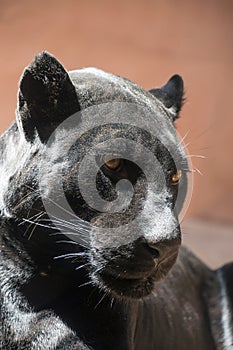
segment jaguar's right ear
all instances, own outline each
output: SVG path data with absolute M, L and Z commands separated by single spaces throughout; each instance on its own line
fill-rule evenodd
M 157 88 L 149 90 L 152 94 L 162 102 L 169 116 L 173 122 L 178 118 L 179 114 L 184 102 L 184 87 L 183 80 L 180 75 L 175 74 L 177 75 L 172 76 L 165 85 L 159 88 Z
M 25 70 L 20 81 L 17 117 L 22 126 L 26 139 L 32 143 L 37 132 L 41 141 L 45 143 L 56 128 L 67 118 L 80 110 L 80 106 L 78 100 L 74 85 L 72 83 L 67 72 L 61 64 L 53 56 L 46 52 L 42 52 L 36 56 L 34 60 Z

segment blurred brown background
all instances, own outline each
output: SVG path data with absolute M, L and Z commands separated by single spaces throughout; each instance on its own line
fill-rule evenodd
M 183 109 L 181 118 L 177 124 L 179 133 L 183 136 L 188 132 L 185 143 L 189 143 L 189 153 L 198 157 L 192 157 L 193 169 L 198 169 L 195 173 L 194 191 L 191 204 L 184 223 L 184 241 L 211 266 L 215 266 L 233 258 L 233 167 L 232 159 L 233 141 L 233 117 L 232 113 L 233 91 L 232 87 L 233 81 L 233 2 L 229 0 L 189 0 L 120 0 L 116 1 L 106 0 L 93 1 L 51 0 L 32 1 L 0 0 L 0 41 L 1 45 L 0 64 L 0 132 L 4 131 L 14 118 L 16 103 L 17 84 L 23 69 L 32 59 L 34 54 L 42 50 L 50 51 L 69 69 L 95 66 L 126 77 L 147 88 L 163 85 L 168 78 L 175 73 L 181 74 L 185 82 L 187 101 Z M 200 159 L 199 155 L 207 157 Z

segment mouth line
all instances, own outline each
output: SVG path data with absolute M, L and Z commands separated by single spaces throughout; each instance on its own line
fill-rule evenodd
M 123 275 L 113 273 L 108 271 L 103 272 L 100 274 L 101 278 L 103 278 L 105 281 L 105 278 L 109 280 L 119 281 L 120 282 L 127 283 L 127 282 L 131 284 L 134 283 L 146 281 L 147 279 L 151 277 L 156 270 L 154 270 L 147 273 L 143 273 L 139 274 L 122 276 Z
M 162 265 L 168 261 L 168 262 L 172 260 L 177 258 L 178 252 L 177 250 L 176 252 L 175 252 L 172 254 L 171 254 L 163 259 L 159 261 L 158 266 L 158 267 Z
M 127 269 L 127 266 L 123 267 L 121 270 L 117 271 L 117 269 L 112 267 L 109 267 L 105 269 L 107 270 L 101 272 L 100 275 L 107 278 L 114 279 L 120 281 L 126 281 L 124 282 L 131 281 L 144 281 L 151 277 L 156 275 L 156 273 L 159 273 L 159 269 L 166 265 L 168 263 L 176 259 L 177 255 L 177 251 L 176 253 L 171 254 L 160 261 L 159 261 L 152 266 L 148 269 L 146 269 L 143 271 L 136 271 L 132 272 Z
M 135 269 L 134 271 L 131 271 L 127 266 L 121 269 L 114 268 L 110 267 L 106 268 L 107 269 L 100 274 L 108 277 L 113 278 L 117 280 L 121 280 L 125 281 L 130 280 L 128 281 L 135 280 L 143 280 L 147 278 L 152 275 L 155 271 L 158 265 L 155 264 L 155 265 L 147 269 L 143 270 L 139 270 Z

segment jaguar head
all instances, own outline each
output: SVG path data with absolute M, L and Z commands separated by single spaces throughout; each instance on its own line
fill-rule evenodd
M 147 91 L 130 81 L 94 68 L 90 68 L 69 72 L 50 54 L 43 52 L 25 69 L 20 82 L 17 115 L 17 125 L 12 129 L 11 142 L 17 144 L 10 175 L 8 171 L 7 191 L 3 195 L 3 208 L 8 220 L 15 220 L 18 226 L 18 234 L 29 253 L 38 263 L 52 265 L 58 260 L 62 263 L 69 261 L 71 269 L 84 270 L 90 280 L 94 285 L 119 298 L 142 298 L 151 293 L 155 282 L 165 277 L 175 262 L 177 257 L 181 241 L 181 235 L 178 217 L 186 195 L 188 165 L 182 145 L 178 138 L 174 124 L 183 103 L 183 82 L 180 76 L 174 75 L 163 87 Z

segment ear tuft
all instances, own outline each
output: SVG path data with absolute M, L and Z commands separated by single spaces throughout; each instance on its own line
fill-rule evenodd
M 34 60 L 25 70 L 20 81 L 19 92 L 19 102 L 18 106 L 19 112 L 26 138 L 28 140 L 32 142 L 35 136 L 35 132 L 36 130 L 42 142 L 46 142 L 49 137 L 58 125 L 68 117 L 80 109 L 75 88 L 72 83 L 67 72 L 61 64 L 53 56 L 46 52 L 42 52 L 36 55 Z
M 173 75 L 165 85 L 160 88 L 156 88 L 149 91 L 157 98 L 163 103 L 173 121 L 178 118 L 179 114 L 184 102 L 184 89 L 182 77 L 178 75 Z

